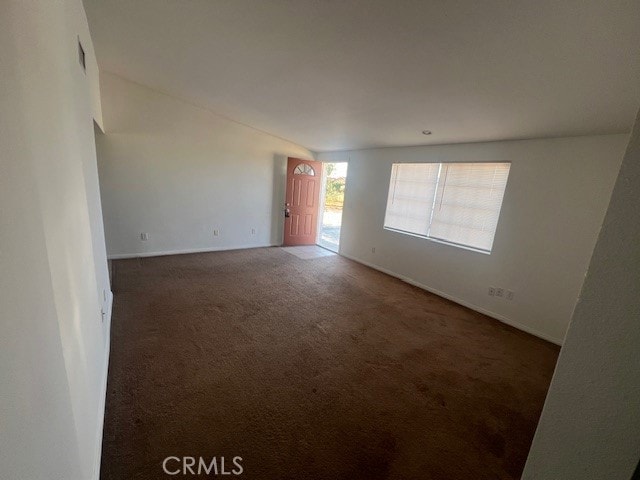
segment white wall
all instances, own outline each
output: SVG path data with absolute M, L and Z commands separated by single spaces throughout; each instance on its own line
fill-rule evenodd
M 627 135 L 598 136 L 436 146 L 375 149 L 317 154 L 320 161 L 349 161 L 340 252 L 345 255 L 384 270 L 556 343 L 561 343 L 578 295 L 628 139 Z M 393 162 L 453 162 L 458 161 L 476 162 L 489 161 L 512 161 L 511 170 L 491 256 L 382 229 L 383 225 L 391 167 Z M 487 296 L 489 285 L 515 291 L 514 301 Z
M 3 479 L 95 479 L 100 452 L 108 344 L 108 314 L 103 321 L 102 310 L 109 310 L 110 296 L 101 227 L 93 121 L 100 123 L 99 79 L 84 10 L 80 0 L 35 0 L 28 2 L 13 0 L 0 3 L 0 90 L 2 109 L 0 113 L 0 145 L 2 149 L 0 181 L 0 284 L 0 425 L 0 462 Z M 87 73 L 78 64 L 77 41 L 80 36 L 87 56 Z
M 98 135 L 98 154 L 108 254 L 115 257 L 202 250 L 212 250 L 280 244 L 282 240 L 284 189 L 287 156 L 311 159 L 313 154 L 302 147 L 218 116 L 209 111 L 104 72 L 101 77 L 103 111 L 106 135 Z M 149 241 L 142 241 L 139 235 L 144 232 L 149 234 Z M 219 236 L 214 237 L 213 229 L 219 230 Z
M 523 479 L 593 479 L 630 480 L 640 458 L 640 223 L 640 119 L 639 115 L 621 168 L 583 286 L 554 375 L 523 475 Z

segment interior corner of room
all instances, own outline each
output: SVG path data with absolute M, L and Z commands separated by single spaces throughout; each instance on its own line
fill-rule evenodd
M 167 473 L 163 459 L 184 459 L 198 456 L 241 458 L 245 476 L 256 478 L 497 478 L 511 479 L 630 478 L 640 461 L 637 346 L 639 339 L 638 196 L 640 140 L 640 4 L 599 0 L 481 5 L 467 0 L 457 5 L 303 1 L 295 9 L 279 2 L 119 2 L 112 0 L 9 1 L 0 4 L 0 144 L 3 152 L 0 167 L 0 477 L 10 480 L 158 478 Z

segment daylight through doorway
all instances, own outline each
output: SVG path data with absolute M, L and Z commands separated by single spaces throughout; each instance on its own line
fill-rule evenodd
M 318 237 L 318 245 L 338 253 L 339 247 L 342 217 L 347 170 L 348 163 L 344 162 L 337 163 L 323 163 L 324 172 L 323 193 L 321 206 L 322 212 Z

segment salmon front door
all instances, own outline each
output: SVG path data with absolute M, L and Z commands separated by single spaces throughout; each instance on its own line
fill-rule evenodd
M 316 243 L 317 228 L 319 207 L 319 197 L 321 185 L 322 162 L 288 158 L 285 209 L 284 244 L 289 246 L 296 245 L 311 245 Z

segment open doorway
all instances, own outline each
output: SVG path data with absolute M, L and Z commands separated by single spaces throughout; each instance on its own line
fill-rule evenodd
M 321 212 L 318 231 L 317 244 L 337 253 L 339 249 L 346 180 L 348 163 L 346 162 L 327 162 L 323 164 L 323 180 L 321 194 Z

